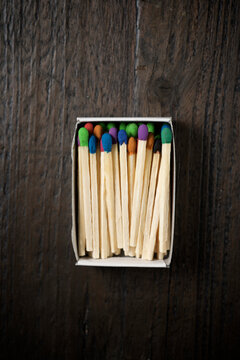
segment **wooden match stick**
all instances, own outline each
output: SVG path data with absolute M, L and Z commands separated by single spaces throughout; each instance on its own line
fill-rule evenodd
M 151 131 L 148 136 L 147 143 L 146 147 L 147 147 L 146 151 L 145 168 L 144 175 L 143 190 L 141 206 L 140 219 L 138 233 L 136 251 L 136 256 L 137 258 L 141 257 L 142 253 L 144 235 L 145 223 L 147 207 L 148 194 L 149 186 L 150 175 L 152 162 L 153 152 L 154 139 L 154 135 Z
M 138 127 L 135 123 L 131 123 L 126 126 L 126 131 L 128 138 L 128 148 L 127 146 L 128 152 L 127 160 L 128 164 L 128 184 L 129 204 L 129 224 L 131 227 L 131 214 L 133 197 L 134 185 L 135 172 L 136 162 L 136 155 L 137 147 L 136 140 L 138 133 Z
M 91 200 L 91 192 L 90 179 L 89 160 L 88 145 L 89 133 L 85 127 L 80 128 L 78 133 L 79 137 L 80 145 L 81 170 L 82 182 L 83 191 L 84 211 L 85 230 L 86 234 L 86 251 L 93 251 L 92 225 L 92 221 Z
M 106 200 L 106 191 L 104 173 L 104 169 L 105 165 L 104 162 L 105 158 L 104 154 L 104 150 L 102 146 L 102 140 L 100 140 L 101 161 L 101 168 L 100 172 L 101 176 L 100 187 L 101 187 L 100 192 L 100 222 L 101 242 L 101 258 L 106 258 L 111 255 L 110 254 L 109 238 L 108 229 L 107 217 Z
M 96 138 L 93 134 L 89 140 L 90 163 L 91 185 L 91 193 L 92 215 L 92 221 L 93 229 L 92 227 L 93 237 L 93 250 L 92 257 L 95 258 L 99 258 L 99 215 L 98 210 L 99 212 L 98 197 L 98 189 L 97 168 L 97 161 L 96 154 L 97 142 Z
M 162 150 L 162 156 L 160 169 L 161 185 L 160 208 L 160 213 L 159 236 L 159 248 L 161 253 L 165 253 L 170 245 L 170 226 L 171 226 L 169 213 L 170 215 L 170 169 L 171 151 L 172 133 L 171 129 L 169 125 L 163 125 L 161 130 Z
M 123 238 L 122 217 L 121 195 L 120 178 L 119 157 L 117 138 L 117 135 L 118 131 L 116 127 L 111 127 L 109 131 L 109 133 L 112 137 L 112 153 L 113 163 L 114 181 L 115 203 L 115 219 L 116 225 L 117 247 L 120 249 L 124 248 L 123 247 Z
M 113 164 L 112 155 L 112 138 L 110 134 L 106 133 L 102 137 L 102 144 L 104 151 L 104 174 L 106 190 L 106 200 L 108 220 L 109 234 L 110 236 L 111 252 L 116 254 L 117 250 L 116 230 L 115 217 L 115 205 L 114 182 Z
M 138 128 L 137 124 L 133 123 L 129 123 L 126 127 L 126 132 L 129 140 L 128 141 L 128 154 L 127 158 L 128 164 L 128 183 L 129 205 L 129 229 L 131 226 L 131 218 L 132 206 L 134 187 L 135 172 L 136 164 L 136 153 L 137 147 L 136 140 L 138 133 Z M 135 256 L 135 247 L 133 247 L 129 246 L 129 250 L 127 255 L 131 256 Z
M 144 236 L 143 248 L 142 257 L 143 259 L 147 259 L 148 253 L 148 249 L 150 246 L 150 235 L 152 219 L 156 190 L 157 180 L 159 172 L 159 167 L 161 156 L 161 145 L 160 134 L 159 137 L 156 137 L 154 142 L 152 167 L 151 171 L 150 184 L 147 205 L 147 209 L 145 225 Z
M 127 135 L 125 130 L 120 130 L 118 133 L 118 140 L 120 148 L 119 147 L 120 155 L 120 173 L 121 193 L 122 215 L 123 237 L 123 248 L 126 253 L 128 253 L 129 249 L 129 221 L 128 198 L 128 182 L 127 159 Z
M 148 134 L 148 129 L 146 125 L 143 124 L 138 127 L 138 139 L 137 158 L 135 174 L 134 189 L 133 200 L 131 220 L 130 243 L 131 246 L 136 246 L 140 215 L 141 208 L 142 192 L 144 173 L 145 162 L 146 152 L 146 145 Z
M 99 219 L 99 245 L 101 251 L 101 221 L 100 217 L 101 211 L 101 195 L 100 197 L 101 191 L 101 164 L 100 145 L 100 141 L 103 133 L 103 129 L 101 125 L 98 124 L 94 127 L 93 132 L 93 133 L 97 139 L 97 147 L 96 151 L 97 165 L 97 173 L 98 191 L 98 203 L 99 211 L 98 209 Z
M 128 147 L 127 145 L 128 153 L 127 159 L 128 163 L 128 193 L 129 207 L 128 205 L 129 211 L 129 227 L 131 226 L 131 222 L 132 204 L 133 200 L 134 184 L 135 173 L 136 163 L 136 157 L 137 145 L 136 140 L 134 137 L 130 137 L 128 141 Z M 131 256 L 135 256 L 135 247 L 133 247 L 129 246 L 129 251 L 127 255 Z
M 78 136 L 77 135 L 78 149 L 78 250 L 79 256 L 84 256 L 85 254 L 85 247 L 86 245 L 85 230 L 84 211 L 83 194 L 82 178 L 81 173 L 81 155 L 80 144 Z

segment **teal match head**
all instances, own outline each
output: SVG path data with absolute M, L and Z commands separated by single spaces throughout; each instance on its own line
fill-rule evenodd
M 148 133 L 153 133 L 154 135 L 155 127 L 153 123 L 147 123 L 148 131 Z
M 161 129 L 161 138 L 162 144 L 167 144 L 171 143 L 172 139 L 172 133 L 170 125 L 166 124 L 164 124 Z
M 101 141 L 102 139 L 102 145 L 105 153 L 106 152 L 108 153 L 111 152 L 112 148 L 112 137 L 109 133 L 105 133 L 105 135 L 104 133 L 102 137 Z
M 90 154 L 94 154 L 96 153 L 97 141 L 95 136 L 93 135 L 92 134 L 89 140 L 89 150 Z
M 111 122 L 107 124 L 107 127 L 108 131 L 112 128 L 116 127 L 114 126 L 116 125 L 112 122 Z
M 129 139 L 131 137 L 137 138 L 138 134 L 138 127 L 136 123 L 131 123 L 126 126 L 126 130 L 125 130 Z
M 89 133 L 87 129 L 84 127 L 83 127 L 79 129 L 78 134 L 80 145 L 81 146 L 88 146 Z
M 126 123 L 122 122 L 121 122 L 119 126 L 119 130 L 125 130 L 126 132 Z

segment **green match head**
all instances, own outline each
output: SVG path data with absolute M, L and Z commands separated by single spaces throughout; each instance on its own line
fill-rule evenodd
M 158 133 L 155 137 L 155 139 L 161 139 L 160 133 L 159 135 Z
M 119 126 L 119 130 L 125 130 L 126 132 L 126 123 L 122 122 L 121 122 Z
M 106 122 L 101 122 L 98 124 L 102 127 L 103 131 L 104 132 L 108 130 L 107 127 Z
M 78 134 L 79 139 L 80 143 L 80 146 L 88 146 L 89 133 L 87 129 L 84 127 L 83 127 L 79 129 Z
M 148 131 L 149 133 L 153 133 L 154 135 L 155 127 L 153 123 L 147 123 Z
M 116 127 L 114 126 L 116 125 L 112 122 L 111 122 L 107 124 L 107 127 L 108 131 L 112 128 Z
M 172 132 L 170 126 L 168 124 L 164 124 L 161 129 L 161 138 L 162 144 L 167 144 L 171 143 L 172 139 Z
M 138 134 L 138 128 L 137 124 L 133 123 L 131 123 L 127 125 L 126 128 L 126 132 L 128 136 L 128 138 L 132 137 L 137 138 Z

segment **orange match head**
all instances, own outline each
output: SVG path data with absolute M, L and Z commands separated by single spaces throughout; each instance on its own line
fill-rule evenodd
M 96 125 L 94 128 L 93 133 L 96 137 L 99 141 L 100 140 L 102 136 L 103 132 L 103 129 L 101 125 Z
M 135 138 L 134 137 L 130 137 L 128 141 L 127 149 L 129 154 L 135 154 L 137 149 L 137 143 Z

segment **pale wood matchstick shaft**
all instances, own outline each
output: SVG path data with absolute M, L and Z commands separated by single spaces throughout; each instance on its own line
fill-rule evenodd
M 114 253 L 117 251 L 116 231 L 115 216 L 115 203 L 114 188 L 113 175 L 114 177 L 113 171 L 112 152 L 106 153 L 105 151 L 104 156 L 104 168 L 106 192 L 106 201 L 108 218 L 108 222 L 109 234 L 110 238 L 111 252 Z
M 133 199 L 132 206 L 131 222 L 130 239 L 130 245 L 132 246 L 136 246 L 137 238 L 137 234 L 139 225 L 140 213 L 141 209 L 142 191 L 144 173 L 144 169 L 146 153 L 146 141 L 143 141 L 139 140 L 138 143 L 137 157 L 135 174 L 134 189 Z
M 122 216 L 123 238 L 123 247 L 124 251 L 128 252 L 129 248 L 129 215 L 128 204 L 128 182 L 127 161 L 127 146 L 124 142 L 120 147 L 120 169 L 121 191 L 121 196 L 122 212 Z
M 144 173 L 143 192 L 142 197 L 141 208 L 139 226 L 137 240 L 136 253 L 136 257 L 139 258 L 142 254 L 143 243 L 144 235 L 145 224 L 147 207 L 147 202 L 149 186 L 150 174 L 151 170 L 152 158 L 152 149 L 148 149 L 146 150 L 145 169 Z
M 79 146 L 78 149 L 78 205 L 78 246 L 79 256 L 84 256 L 85 254 L 85 248 L 86 244 L 85 231 L 84 210 L 83 191 L 82 181 L 81 168 L 81 150 Z
M 117 246 L 120 249 L 124 248 L 123 247 L 123 239 L 122 218 L 122 212 L 121 197 L 120 176 L 119 161 L 118 144 L 113 144 L 112 147 L 113 166 L 114 178 L 115 203 L 115 218 L 116 226 Z
M 92 210 L 93 240 L 93 250 L 92 257 L 95 258 L 99 258 L 99 214 L 98 209 L 99 211 L 98 202 L 98 190 L 97 169 L 97 164 L 96 160 L 97 160 L 96 154 L 90 154 L 90 163 L 91 183 L 91 190 Z
M 170 203 L 169 198 L 170 200 L 170 164 L 171 148 L 171 144 L 163 144 L 162 149 L 162 157 L 160 170 L 161 182 L 161 186 L 160 209 L 160 217 L 159 232 L 159 236 L 160 252 L 165 253 L 170 242 L 169 235 L 170 237 L 170 221 L 169 214 L 170 208 L 169 210 Z
M 101 188 L 101 201 L 101 209 L 100 213 L 101 223 L 100 229 L 101 233 L 101 258 L 106 258 L 110 255 L 109 251 L 108 236 L 107 217 L 106 204 L 106 193 L 105 189 L 104 168 L 104 154 L 105 153 L 101 152 L 101 180 L 100 184 Z
M 148 198 L 147 205 L 147 209 L 145 225 L 144 233 L 143 254 L 142 254 L 144 258 L 146 258 L 148 251 L 149 244 L 152 219 L 154 207 L 154 202 L 155 198 L 157 181 L 159 172 L 159 167 L 161 156 L 159 152 L 153 155 L 152 167 L 151 171 L 150 184 Z
M 91 196 L 90 177 L 89 162 L 89 158 L 88 147 L 84 146 L 80 146 L 81 152 L 81 160 L 82 168 L 81 166 L 82 174 L 82 185 L 83 189 L 84 209 L 85 230 L 86 234 L 86 250 L 88 251 L 92 251 L 93 249 L 92 227 L 92 223 L 91 202 Z

